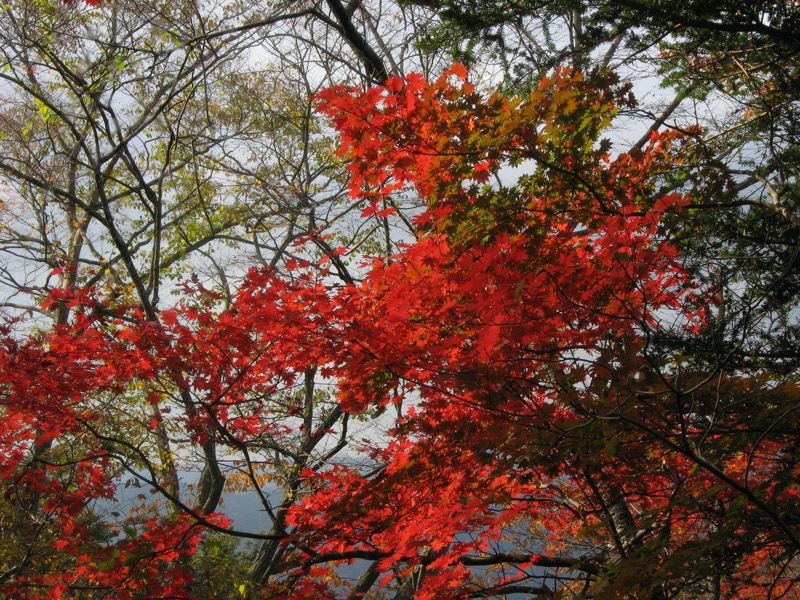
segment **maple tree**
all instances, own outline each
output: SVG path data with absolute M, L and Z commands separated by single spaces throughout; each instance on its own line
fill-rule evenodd
M 525 90 L 535 86 L 539 76 L 562 64 L 585 70 L 597 65 L 612 68 L 634 85 L 641 102 L 625 116 L 640 120 L 641 129 L 629 140 L 620 140 L 630 128 L 630 121 L 615 139 L 624 148 L 639 148 L 647 142 L 650 131 L 664 127 L 680 128 L 688 122 L 701 126 L 693 132 L 700 160 L 707 166 L 704 177 L 689 168 L 669 183 L 702 199 L 676 217 L 683 224 L 671 226 L 674 240 L 694 275 L 719 287 L 723 307 L 701 341 L 684 337 L 675 343 L 696 348 L 709 348 L 749 365 L 759 360 L 768 368 L 778 361 L 785 370 L 798 368 L 796 311 L 798 200 L 796 158 L 798 147 L 797 93 L 800 5 L 790 0 L 776 0 L 746 4 L 736 1 L 667 3 L 649 0 L 605 1 L 522 0 L 517 2 L 442 0 L 409 0 L 438 16 L 442 24 L 426 32 L 425 45 L 444 48 L 481 69 L 490 64 L 503 74 L 502 87 L 507 90 Z M 690 190 L 694 185 L 706 186 L 705 190 Z M 753 327 L 757 322 L 774 326 Z
M 247 580 L 231 582 L 230 597 L 367 597 L 385 592 L 400 598 L 493 597 L 511 594 L 605 597 L 773 597 L 794 594 L 797 565 L 798 387 L 790 375 L 674 348 L 673 337 L 702 336 L 718 319 L 719 291 L 687 269 L 669 228 L 699 199 L 674 191 L 669 178 L 699 164 L 691 132 L 653 132 L 645 146 L 614 155 L 601 137 L 617 112 L 634 104 L 629 91 L 607 72 L 555 71 L 524 98 L 481 93 L 458 65 L 433 82 L 414 74 L 368 89 L 335 86 L 319 95 L 319 107 L 334 123 L 350 166 L 349 193 L 368 219 L 393 217 L 397 197 L 413 192 L 426 202 L 413 218 L 415 238 L 394 255 L 365 259 L 363 280 L 334 284 L 341 250 L 314 231 L 304 242 L 329 248 L 322 265 L 292 260 L 287 274 L 272 268 L 253 269 L 225 309 L 200 284 L 189 284 L 184 301 L 151 317 L 135 304 L 104 307 L 93 288 L 53 290 L 42 308 L 70 307 L 72 319 L 36 334 L 20 334 L 12 321 L 2 330 L 0 476 L 9 531 L 0 547 L 0 585 L 5 594 L 20 597 L 203 597 L 195 585 L 198 550 L 210 534 L 259 540 L 262 545 Z M 164 431 L 189 454 L 236 457 L 229 462 L 205 460 L 194 502 L 171 485 L 151 447 L 155 431 Z M 228 521 L 219 502 L 219 479 L 244 482 L 258 493 L 272 525 L 267 534 L 242 530 Z M 366 436 L 350 460 L 331 461 L 352 439 L 349 422 L 396 413 L 383 442 Z M 132 514 L 111 511 L 125 478 L 147 486 L 163 504 L 145 500 Z M 282 472 L 285 493 L 276 503 L 266 499 L 269 479 Z M 355 582 L 341 575 L 344 563 L 359 571 Z
M 31 0 L 3 7 L 2 199 L 3 309 L 37 311 L 39 330 L 24 319 L 9 319 L 0 336 L 0 589 L 10 597 L 504 597 L 778 598 L 797 595 L 797 232 L 797 2 L 736 3 L 586 2 L 357 2 L 257 3 L 53 3 Z M 655 74 L 676 91 L 658 106 L 635 105 L 623 86 L 597 66 Z M 385 84 L 373 89 L 334 87 L 317 98 L 343 139 L 339 158 L 311 110 L 320 79 Z M 388 78 L 412 69 L 434 70 L 441 41 L 476 67 L 468 80 L 461 66 L 435 81 L 419 75 Z M 601 139 L 608 126 L 635 116 L 648 120 L 627 153 Z M 163 292 L 201 262 L 222 285 L 208 291 L 195 276 L 174 307 Z M 505 77 L 500 94 L 486 94 L 471 79 L 492 63 Z M 225 501 L 238 495 L 257 497 L 245 523 Z M 276 59 L 265 69 L 246 64 L 253 47 Z M 223 261 L 209 248 L 252 251 Z M 350 200 L 342 198 L 344 161 L 349 163 Z M 265 267 L 235 281 L 248 260 Z
M 432 572 L 421 580 L 419 596 L 549 593 L 547 583 L 587 595 L 672 597 L 680 593 L 733 596 L 767 590 L 782 594 L 793 585 L 792 567 L 798 544 L 790 508 L 796 497 L 792 414 L 797 404 L 793 380 L 765 371 L 747 372 L 699 353 L 680 357 L 661 341 L 677 332 L 699 335 L 714 315 L 715 289 L 694 282 L 663 235 L 668 213 L 680 212 L 689 198 L 657 190 L 692 152 L 676 134 L 653 134 L 647 148 L 610 159 L 597 137 L 612 108 L 626 100 L 602 95 L 603 82 L 563 71 L 543 81 L 525 102 L 496 95 L 483 100 L 468 83 L 452 86 L 445 77 L 431 88 L 411 78 L 351 99 L 352 91 L 324 97 L 355 160 L 353 185 L 376 200 L 410 182 L 429 202 L 428 212 L 417 219 L 425 235 L 396 262 L 379 272 L 380 301 L 370 295 L 367 306 L 379 315 L 380 328 L 363 334 L 365 352 L 347 380 L 346 394 L 375 402 L 376 381 L 388 379 L 418 399 L 411 416 L 398 427 L 397 445 L 381 452 L 387 467 L 373 480 L 345 473 L 335 494 L 306 502 L 315 520 L 307 535 L 327 534 L 338 508 L 345 507 L 341 528 L 329 542 L 331 551 L 383 555 L 382 569 L 400 561 Z M 523 565 L 566 569 L 565 574 L 520 569 L 492 581 L 474 581 L 464 565 L 518 561 Z M 532 532 L 527 554 L 501 552 L 504 528 L 520 522 Z M 515 185 L 480 186 L 502 165 L 517 166 L 526 159 L 534 163 Z M 372 506 L 354 530 L 350 511 Z M 745 564 L 751 567 L 741 580 L 734 574 Z
M 230 2 L 96 3 L 19 0 L 5 5 L 0 17 L 2 100 L 0 115 L 0 312 L 13 317 L 7 330 L 13 355 L 18 341 L 34 330 L 35 345 L 57 345 L 50 337 L 79 329 L 81 303 L 110 318 L 98 340 L 97 365 L 128 348 L 103 345 L 128 323 L 156 322 L 184 277 L 215 290 L 186 300 L 211 312 L 223 308 L 237 282 L 253 263 L 282 269 L 285 262 L 329 254 L 342 279 L 352 278 L 336 248 L 343 244 L 374 253 L 392 253 L 392 240 L 383 234 L 387 220 L 364 224 L 344 194 L 344 173 L 328 128 L 323 129 L 309 96 L 327 83 L 380 77 L 383 68 L 353 23 L 371 22 L 370 40 L 387 34 L 383 10 L 361 7 L 355 14 L 337 2 L 311 7 Z M 22 427 L 18 411 L 8 409 L 8 440 L 17 435 L 9 465 L 17 465 L 19 480 L 9 475 L 0 512 L 0 578 L 12 595 L 91 595 L 191 593 L 200 597 L 234 593 L 249 580 L 256 586 L 283 573 L 283 516 L 301 484 L 298 465 L 330 465 L 345 443 L 297 426 L 318 419 L 351 433 L 367 425 L 348 426 L 346 417 L 306 365 L 301 383 L 269 395 L 271 421 L 289 420 L 290 428 L 263 429 L 244 444 L 221 443 L 213 436 L 189 437 L 183 419 L 200 391 L 180 388 L 172 371 L 130 378 L 118 372 L 114 388 L 95 379 L 74 410 L 96 419 L 89 430 L 77 423 L 50 433 L 47 426 L 61 417 L 51 412 Z M 258 495 L 257 506 L 238 534 L 195 537 L 202 528 L 178 519 L 179 504 L 209 513 L 226 497 L 247 494 Z M 55 397 L 88 369 L 78 358 L 39 398 Z M 51 361 L 30 355 L 30 379 Z M 96 483 L 74 464 L 91 464 L 97 454 Z M 43 464 L 50 464 L 53 485 L 43 483 Z M 306 247 L 292 241 L 321 231 Z M 210 573 L 211 564 L 226 566 L 224 575 Z M 59 502 L 73 512 L 57 515 Z M 151 401 L 163 393 L 166 407 Z M 4 375 L 14 377 L 14 362 Z

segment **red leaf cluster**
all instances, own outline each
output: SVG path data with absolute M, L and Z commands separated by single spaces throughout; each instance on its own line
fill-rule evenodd
M 38 510 L 59 533 L 55 550 L 72 559 L 70 575 L 22 572 L 3 585 L 7 595 L 57 595 L 82 586 L 98 586 L 125 597 L 187 594 L 185 561 L 194 551 L 209 518 L 183 506 L 183 516 L 151 518 L 104 542 L 92 541 L 88 525 L 78 520 L 96 498 L 113 498 L 115 464 L 126 464 L 120 441 L 104 421 L 103 407 L 136 391 L 155 412 L 146 425 L 153 430 L 174 405 L 184 434 L 197 448 L 212 438 L 233 448 L 299 433 L 320 437 L 327 432 L 293 422 L 294 406 L 279 415 L 270 401 L 314 371 L 335 385 L 340 405 L 351 414 L 397 406 L 403 410 L 386 444 L 366 444 L 374 472 L 341 466 L 304 472 L 307 493 L 288 510 L 286 547 L 293 547 L 306 564 L 290 575 L 290 597 L 335 597 L 334 572 L 314 564 L 370 557 L 388 586 L 419 579 L 415 598 L 458 597 L 505 589 L 536 579 L 540 568 L 557 574 L 566 590 L 606 589 L 645 594 L 643 586 L 687 579 L 686 566 L 704 557 L 703 545 L 736 540 L 725 560 L 760 570 L 758 578 L 725 577 L 729 597 L 766 580 L 782 590 L 789 575 L 773 562 L 793 541 L 784 514 L 797 498 L 793 442 L 777 430 L 748 434 L 740 404 L 715 414 L 725 429 L 710 428 L 707 409 L 725 398 L 747 397 L 749 406 L 765 410 L 797 386 L 679 367 L 654 351 L 650 339 L 659 332 L 696 330 L 704 325 L 713 294 L 687 277 L 676 249 L 661 235 L 665 220 L 685 208 L 688 198 L 659 191 L 663 176 L 680 161 L 684 140 L 675 133 L 655 134 L 644 150 L 612 156 L 599 136 L 628 96 L 611 80 L 563 70 L 546 79 L 525 99 L 481 95 L 458 65 L 433 83 L 416 74 L 367 91 L 336 87 L 320 95 L 320 110 L 331 117 L 342 137 L 341 154 L 350 157 L 351 193 L 369 219 L 397 191 L 411 189 L 426 201 L 416 241 L 391 259 L 374 260 L 363 283 L 339 289 L 308 273 L 290 281 L 271 270 L 252 270 L 227 311 L 189 300 L 152 321 L 103 317 L 87 291 L 52 298 L 78 308 L 74 323 L 23 341 L 2 336 L 1 363 L 0 481 L 22 510 Z M 476 574 L 471 565 L 513 564 L 516 568 Z M 62 478 L 65 466 L 77 465 L 69 482 Z M 506 184 L 509 167 L 524 173 Z M 757 517 L 768 524 L 756 530 L 748 526 Z M 633 526 L 619 515 L 623 505 Z

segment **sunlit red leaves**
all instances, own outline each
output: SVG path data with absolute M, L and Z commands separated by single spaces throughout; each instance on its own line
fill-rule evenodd
M 670 165 L 671 156 L 664 156 L 662 150 L 676 140 L 676 134 L 656 135 L 650 148 L 636 157 L 625 155 L 612 160 L 598 139 L 619 105 L 630 103 L 623 88 L 614 89 L 610 76 L 587 77 L 565 68 L 546 78 L 525 100 L 494 94 L 487 98 L 476 91 L 460 66 L 430 84 L 417 76 L 390 80 L 385 89 L 375 88 L 362 92 L 353 88 L 333 88 L 320 94 L 320 109 L 332 117 L 342 138 L 341 152 L 351 157 L 351 194 L 372 203 L 370 211 L 377 209 L 378 200 L 410 184 L 428 203 L 428 211 L 446 210 L 450 217 L 434 219 L 439 229 L 492 235 L 514 225 L 524 229 L 527 220 L 542 210 L 589 226 L 598 209 L 626 212 L 652 203 L 652 190 L 642 180 Z M 479 186 L 505 166 L 516 165 L 526 160 L 537 169 L 508 197 L 497 190 L 484 190 Z M 418 222 L 431 226 L 431 213 L 420 216 Z
M 796 497 L 792 442 L 770 431 L 754 441 L 742 424 L 754 415 L 765 422 L 773 404 L 769 381 L 685 373 L 649 350 L 650 338 L 668 326 L 700 328 L 713 296 L 686 276 L 677 252 L 661 235 L 662 217 L 685 208 L 685 196 L 658 192 L 664 174 L 680 162 L 681 135 L 656 133 L 643 150 L 611 157 L 598 137 L 627 97 L 612 81 L 563 70 L 542 81 L 526 100 L 478 93 L 459 65 L 434 82 L 415 74 L 366 91 L 338 87 L 320 95 L 322 107 L 342 134 L 342 153 L 351 157 L 351 195 L 367 205 L 365 217 L 379 214 L 391 193 L 410 186 L 427 202 L 416 241 L 394 257 L 373 260 L 360 285 L 327 288 L 324 277 L 300 269 L 291 281 L 270 270 L 252 270 L 228 309 L 217 310 L 208 290 L 189 284 L 185 301 L 149 322 L 133 309 L 104 317 L 88 289 L 60 293 L 44 304 L 68 303 L 75 309 L 75 323 L 21 343 L 4 336 L 0 365 L 4 419 L 0 424 L 0 477 L 30 485 L 30 494 L 47 494 L 46 509 L 65 529 L 58 550 L 76 558 L 75 576 L 128 594 L 179 589 L 187 580 L 180 561 L 193 551 L 201 528 L 189 517 L 146 522 L 138 534 L 87 554 L 79 546 L 86 533 L 73 519 L 94 499 L 111 496 L 109 455 L 95 424 L 101 421 L 100 401 L 134 390 L 157 411 L 146 423 L 152 430 L 167 413 L 194 445 L 213 438 L 233 446 L 294 433 L 299 406 L 274 404 L 310 371 L 335 384 L 341 407 L 355 413 L 411 402 L 384 445 L 367 445 L 364 452 L 383 467 L 370 475 L 342 466 L 303 472 L 306 491 L 287 512 L 293 534 L 285 540 L 307 564 L 288 575 L 276 596 L 318 598 L 335 595 L 330 566 L 311 566 L 321 554 L 371 553 L 388 586 L 393 578 L 424 567 L 426 575 L 416 597 L 447 598 L 476 589 L 465 556 L 482 556 L 517 527 L 526 531 L 515 540 L 530 553 L 529 566 L 542 563 L 542 551 L 562 555 L 597 547 L 617 561 L 609 589 L 622 589 L 642 564 L 633 548 L 657 548 L 645 566 L 653 578 L 679 577 L 706 540 L 720 545 L 725 534 L 742 541 L 731 564 L 757 567 L 778 552 L 781 544 L 746 527 L 752 508 L 737 502 L 737 485 L 785 510 Z M 82 439 L 84 454 L 75 458 L 79 487 L 60 486 L 55 477 L 35 478 L 27 460 L 33 445 L 70 437 Z M 609 525 L 607 495 L 621 498 L 636 514 L 641 531 L 619 532 Z M 493 184 L 503 167 L 523 164 L 528 170 L 513 183 Z M 729 397 L 745 397 L 747 409 L 710 410 Z M 526 578 L 522 571 L 492 579 L 496 586 Z M 724 480 L 702 465 L 708 455 L 728 479 Z M 44 578 L 40 584 L 64 594 L 61 580 Z M 687 411 L 678 384 L 691 390 L 692 409 Z M 609 566 L 590 564 L 580 572 L 596 575 Z M 710 429 L 722 417 L 731 434 Z M 748 555 L 745 541 L 759 545 Z M 781 393 L 798 394 L 785 383 Z
M 659 194 L 659 180 L 682 162 L 683 139 L 675 133 L 653 134 L 646 148 L 612 157 L 598 138 L 619 105 L 630 102 L 625 93 L 566 70 L 544 79 L 527 100 L 479 95 L 460 68 L 429 84 L 417 77 L 391 80 L 383 90 L 331 89 L 320 96 L 321 110 L 332 117 L 342 136 L 342 153 L 351 157 L 351 194 L 378 207 L 378 201 L 409 185 L 427 202 L 427 212 L 417 220 L 428 235 L 368 277 L 358 299 L 367 308 L 349 329 L 364 351 L 350 356 L 340 372 L 341 402 L 352 411 L 387 402 L 398 389 L 419 401 L 415 415 L 396 431 L 399 440 L 414 440 L 413 447 L 386 454 L 387 470 L 370 482 L 352 474 L 342 503 L 356 496 L 361 507 L 377 501 L 384 508 L 415 494 L 391 483 L 414 455 L 414 473 L 403 480 L 407 486 L 430 485 L 446 498 L 449 486 L 478 472 L 488 485 L 494 472 L 532 485 L 528 515 L 507 498 L 492 518 L 509 524 L 520 518 L 537 519 L 554 537 L 585 536 L 601 545 L 609 526 L 601 511 L 603 489 L 615 489 L 636 510 L 645 532 L 637 544 L 659 543 L 679 561 L 691 561 L 692 539 L 716 539 L 720 521 L 708 509 L 707 493 L 723 506 L 738 495 L 713 472 L 699 467 L 692 445 L 697 439 L 714 446 L 705 429 L 685 422 L 680 404 L 662 378 L 649 387 L 638 379 L 665 366 L 642 358 L 648 333 L 674 322 L 693 331 L 702 324 L 714 296 L 687 279 L 676 250 L 659 236 L 663 214 L 683 209 L 688 199 L 676 194 Z M 395 546 L 387 563 L 414 564 L 427 534 L 454 553 L 457 535 L 445 525 L 451 515 L 444 509 L 430 521 L 416 504 L 407 514 L 388 516 L 393 537 L 405 540 L 406 554 Z M 744 439 L 739 454 L 726 447 L 716 459 L 731 478 L 748 468 L 756 487 L 758 456 L 768 456 L 773 445 L 761 439 L 758 451 Z M 492 175 L 528 159 L 530 172 L 513 185 L 481 187 Z M 583 499 L 572 507 L 564 496 L 541 494 L 541 488 L 572 488 Z M 332 516 L 355 509 L 333 502 L 311 520 L 321 525 L 325 509 Z M 487 506 L 478 501 L 471 518 L 486 527 Z M 453 594 L 430 580 L 420 593 Z M 649 565 L 656 580 L 676 565 Z M 358 531 L 337 531 L 332 538 L 358 540 Z M 735 529 L 745 522 L 739 514 L 727 516 L 726 525 Z M 454 511 L 470 495 L 462 493 L 446 503 Z M 397 379 L 395 387 L 374 385 L 388 374 Z M 447 456 L 449 469 L 441 470 L 431 457 Z M 567 526 L 583 514 L 582 532 Z M 534 516 L 543 504 L 551 508 L 544 516 Z M 381 514 L 377 506 L 362 519 Z M 483 423 L 486 427 L 468 428 L 464 423 Z M 311 508 L 321 494 L 303 503 Z
M 215 315 L 207 305 L 190 302 L 163 313 L 159 322 L 136 319 L 136 309 L 119 308 L 119 320 L 97 312 L 89 291 L 73 294 L 74 322 L 20 342 L 4 336 L 0 356 L 2 403 L 0 475 L 7 499 L 47 520 L 49 535 L 58 535 L 52 569 L 36 563 L 4 583 L 3 592 L 21 598 L 70 594 L 72 586 L 100 588 L 117 598 L 185 596 L 189 575 L 183 560 L 192 553 L 203 530 L 192 515 L 147 521 L 114 536 L 114 543 L 102 544 L 93 539 L 89 525 L 92 506 L 100 499 L 112 500 L 115 491 L 112 479 L 120 467 L 118 452 L 125 452 L 104 413 L 105 404 L 131 402 L 131 418 L 137 412 L 137 395 L 163 415 L 173 411 L 172 423 L 182 423 L 190 437 L 200 444 L 211 435 L 238 441 L 287 432 L 264 400 L 285 390 L 310 366 L 321 362 L 320 352 L 330 353 L 330 348 L 317 343 L 326 310 L 327 290 L 306 280 L 292 285 L 267 273 L 253 273 L 250 286 L 243 286 L 237 308 Z M 23 561 L 27 542 L 23 536 L 18 559 Z M 147 428 L 157 427 L 162 419 L 152 416 Z
M 503 474 L 493 474 L 491 468 L 479 466 L 475 455 L 467 451 L 456 457 L 447 446 L 440 448 L 441 454 L 432 453 L 428 446 L 420 447 L 405 442 L 391 445 L 385 451 L 384 459 L 389 461 L 386 470 L 373 478 L 365 479 L 355 471 L 337 469 L 316 476 L 315 480 L 323 486 L 319 492 L 301 502 L 292 509 L 289 519 L 297 528 L 298 539 L 314 544 L 320 554 L 366 551 L 379 555 L 378 570 L 390 573 L 397 567 L 410 572 L 417 565 L 425 565 L 431 576 L 416 597 L 429 598 L 442 597 L 461 586 L 467 572 L 458 561 L 462 556 L 488 548 L 484 541 L 499 538 L 499 528 L 508 514 L 490 510 L 491 506 L 507 505 L 520 487 Z M 460 542 L 456 539 L 460 536 L 474 535 L 473 540 Z M 326 532 L 322 546 L 317 541 L 322 530 Z M 392 579 L 390 575 L 383 579 L 385 584 Z
M 71 556 L 74 562 L 68 563 L 55 557 L 52 571 L 20 575 L 12 584 L 1 587 L 2 591 L 14 598 L 46 598 L 75 597 L 82 590 L 91 589 L 101 591 L 105 596 L 129 600 L 140 597 L 158 598 L 175 597 L 189 597 L 190 575 L 186 567 L 186 560 L 194 553 L 203 530 L 187 515 L 171 519 L 153 519 L 136 525 L 141 533 L 135 536 L 129 535 L 118 542 L 106 545 L 96 545 L 85 526 L 67 524 L 53 547 L 63 556 Z

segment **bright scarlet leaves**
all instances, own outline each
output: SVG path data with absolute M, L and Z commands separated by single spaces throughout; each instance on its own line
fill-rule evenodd
M 367 91 L 337 87 L 320 95 L 320 105 L 342 134 L 342 154 L 350 157 L 351 196 L 365 205 L 364 216 L 384 218 L 393 193 L 411 190 L 425 201 L 416 241 L 391 259 L 374 259 L 362 284 L 337 289 L 306 273 L 290 282 L 271 271 L 252 271 L 228 310 L 214 311 L 199 294 L 153 321 L 138 321 L 135 311 L 102 319 L 88 297 L 73 302 L 87 307 L 72 325 L 23 341 L 3 336 L 0 478 L 20 513 L 44 515 L 61 557 L 44 558 L 1 581 L 7 593 L 33 597 L 95 586 L 128 596 L 190 595 L 186 562 L 213 519 L 185 505 L 171 506 L 180 516 L 156 515 L 100 540 L 84 519 L 95 499 L 113 497 L 115 475 L 138 468 L 136 444 L 104 420 L 104 409 L 129 401 L 153 430 L 171 410 L 191 448 L 202 447 L 210 438 L 237 451 L 291 435 L 326 436 L 322 424 L 293 420 L 300 408 L 277 412 L 270 401 L 311 373 L 335 384 L 339 403 L 352 414 L 398 405 L 402 412 L 386 444 L 364 442 L 362 450 L 378 468 L 370 471 L 342 465 L 304 470 L 304 493 L 287 504 L 285 550 L 294 560 L 270 594 L 295 598 L 337 597 L 345 586 L 333 568 L 342 561 L 371 559 L 375 582 L 412 591 L 416 598 L 474 597 L 516 592 L 664 598 L 681 591 L 701 597 L 714 584 L 727 597 L 790 589 L 796 540 L 797 452 L 792 433 L 797 386 L 771 377 L 741 374 L 672 353 L 656 340 L 704 328 L 714 295 L 686 275 L 678 251 L 667 240 L 665 218 L 685 209 L 689 199 L 660 189 L 684 152 L 685 140 L 673 133 L 654 135 L 645 150 L 613 156 L 599 137 L 617 109 L 631 101 L 610 79 L 559 70 L 526 99 L 479 94 L 458 66 L 433 83 L 416 74 Z M 69 575 L 46 572 L 47 560 L 70 564 Z
M 708 578 L 717 578 L 731 596 L 753 587 L 752 580 L 731 575 L 731 565 L 750 565 L 763 589 L 786 589 L 792 579 L 781 573 L 779 555 L 797 549 L 797 538 L 783 516 L 796 496 L 790 437 L 770 430 L 766 421 L 747 431 L 741 419 L 756 407 L 768 413 L 772 394 L 796 403 L 796 387 L 764 377 L 724 376 L 712 366 L 679 362 L 651 340 L 660 336 L 683 335 L 702 328 L 715 296 L 686 277 L 677 250 L 664 240 L 663 216 L 686 206 L 688 199 L 668 192 L 665 177 L 687 156 L 684 139 L 674 133 L 654 134 L 644 150 L 612 157 L 598 138 L 618 107 L 630 100 L 609 81 L 564 70 L 548 78 L 526 99 L 480 95 L 458 67 L 434 83 L 412 76 L 363 93 L 342 87 L 323 93 L 321 109 L 332 117 L 342 136 L 342 153 L 351 159 L 351 195 L 368 203 L 369 216 L 392 194 L 409 187 L 426 200 L 418 242 L 386 264 L 377 263 L 359 291 L 349 291 L 348 303 L 363 306 L 347 332 L 357 345 L 339 371 L 341 403 L 355 412 L 404 399 L 414 407 L 395 430 L 395 442 L 373 452 L 386 467 L 376 477 L 340 470 L 326 474 L 321 491 L 301 503 L 293 514 L 294 524 L 319 551 L 380 556 L 379 569 L 403 577 L 424 569 L 415 597 L 469 596 L 515 589 L 545 590 L 533 567 L 544 564 L 577 582 L 559 584 L 573 592 L 606 588 L 613 595 L 665 595 L 682 588 L 701 594 Z M 491 577 L 466 568 L 472 564 L 514 564 Z M 699 560 L 717 546 L 729 553 L 715 565 Z M 517 167 L 523 174 L 510 184 L 504 167 Z M 760 550 L 749 552 L 741 545 L 747 538 Z M 519 553 L 502 557 L 509 546 Z

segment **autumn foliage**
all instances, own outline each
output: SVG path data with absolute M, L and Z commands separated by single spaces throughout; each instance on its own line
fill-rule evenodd
M 689 134 L 655 133 L 643 150 L 615 155 L 600 137 L 618 110 L 633 105 L 632 97 L 609 75 L 557 70 L 524 99 L 479 92 L 459 65 L 434 82 L 415 74 L 366 90 L 334 87 L 319 95 L 319 110 L 333 120 L 349 163 L 351 196 L 367 219 L 392 219 L 395 195 L 415 194 L 425 202 L 414 218 L 417 238 L 392 258 L 365 258 L 363 281 L 347 286 L 332 286 L 323 268 L 299 264 L 290 279 L 270 270 L 252 270 L 228 309 L 217 309 L 212 294 L 194 286 L 181 303 L 150 321 L 135 307 L 105 308 L 85 288 L 50 296 L 46 303 L 68 303 L 75 312 L 71 324 L 23 337 L 4 329 L 0 357 L 0 481 L 6 505 L 1 518 L 17 528 L 17 547 L 0 547 L 1 587 L 8 597 L 193 597 L 191 561 L 204 534 L 231 526 L 223 514 L 206 513 L 175 496 L 141 449 L 148 436 L 130 437 L 106 419 L 110 409 L 131 403 L 129 418 L 151 434 L 167 419 L 193 449 L 209 441 L 240 450 L 302 429 L 309 436 L 331 435 L 324 423 L 285 418 L 267 400 L 310 374 L 333 385 L 341 411 L 365 418 L 383 410 L 399 413 L 387 441 L 357 440 L 353 448 L 377 468 L 346 466 L 304 470 L 304 494 L 286 505 L 285 551 L 294 558 L 283 579 L 249 591 L 255 597 L 324 598 L 366 593 L 338 577 L 340 564 L 369 559 L 377 585 L 419 598 L 493 597 L 508 593 L 601 598 L 791 597 L 797 572 L 797 384 L 767 372 L 745 372 L 674 350 L 670 340 L 696 335 L 713 319 L 717 291 L 693 278 L 668 234 L 671 221 L 693 201 L 668 183 L 691 157 Z M 130 474 L 154 488 L 164 503 L 112 519 L 97 506 L 113 506 L 117 485 Z

